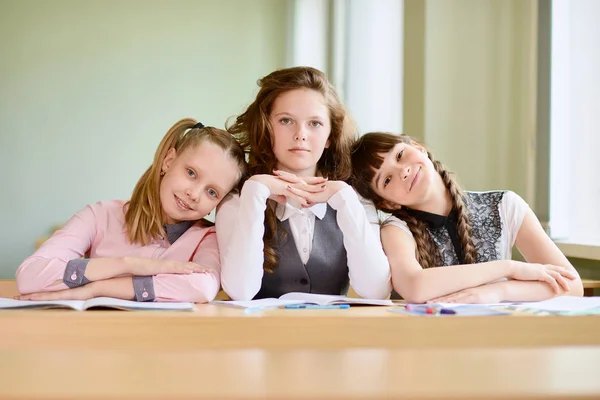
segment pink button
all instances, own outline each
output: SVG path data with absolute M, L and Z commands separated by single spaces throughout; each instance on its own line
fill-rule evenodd
M 148 297 L 148 293 L 147 292 L 143 292 L 142 295 L 143 298 L 147 298 Z
M 73 273 L 70 278 L 72 279 L 70 280 L 76 280 L 77 278 L 77 277 L 76 273 Z

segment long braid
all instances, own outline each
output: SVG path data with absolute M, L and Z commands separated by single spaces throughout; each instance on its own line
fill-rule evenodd
M 453 207 L 457 212 L 457 228 L 464 254 L 464 260 L 466 264 L 472 264 L 476 262 L 476 250 L 473 244 L 472 237 L 472 230 L 462 191 L 458 184 L 457 184 L 453 174 L 449 172 L 441 162 L 434 159 L 431 153 L 428 152 L 428 156 L 432 161 L 436 171 L 440 174 L 443 182 L 451 196 Z
M 401 208 L 400 210 L 396 210 L 393 214 L 397 217 L 406 222 L 411 232 L 416 243 L 416 256 L 417 260 L 423 269 L 437 266 L 439 263 L 439 259 L 438 252 L 427 227 L 426 223 L 407 212 L 405 208 Z

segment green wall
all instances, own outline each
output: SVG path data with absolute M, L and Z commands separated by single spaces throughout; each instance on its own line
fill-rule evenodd
M 127 199 L 139 177 L 149 165 L 159 141 L 174 122 L 183 117 L 195 117 L 210 125 L 222 127 L 228 117 L 238 113 L 252 100 L 258 78 L 286 64 L 288 2 L 277 0 L 162 1 L 158 0 L 85 1 L 75 0 L 0 0 L 0 157 L 3 167 L 0 176 L 0 278 L 12 278 L 22 259 L 32 253 L 35 240 L 56 224 L 62 223 L 86 204 L 107 199 Z

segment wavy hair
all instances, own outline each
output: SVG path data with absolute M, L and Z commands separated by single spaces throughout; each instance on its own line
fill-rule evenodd
M 226 129 L 237 137 L 248 155 L 248 163 L 249 175 L 262 174 L 271 174 L 278 162 L 273 151 L 273 131 L 269 118 L 275 100 L 282 94 L 292 90 L 305 88 L 316 91 L 322 95 L 329 112 L 331 123 L 331 130 L 329 138 L 330 145 L 324 151 L 317 164 L 317 171 L 332 180 L 347 180 L 351 174 L 350 148 L 357 135 L 356 127 L 339 98 L 338 94 L 324 73 L 312 67 L 295 67 L 277 70 L 258 80 L 259 90 L 254 101 Z M 272 239 L 279 240 L 277 220 L 275 212 L 275 203 L 271 199 L 265 212 L 264 257 L 264 269 L 269 272 L 273 271 L 277 264 L 276 242 Z

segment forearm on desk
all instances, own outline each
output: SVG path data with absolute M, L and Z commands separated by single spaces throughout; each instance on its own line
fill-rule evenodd
M 221 263 L 221 283 L 223 288 L 233 300 L 251 300 L 260 289 L 262 282 L 264 257 L 263 253 L 264 220 L 265 211 L 270 191 L 266 186 L 258 182 L 247 181 L 244 186 L 239 197 L 232 197 L 223 202 L 220 206 L 216 216 L 216 227 Z
M 214 300 L 220 288 L 220 279 L 218 271 L 188 274 L 160 274 L 153 277 L 154 301 L 179 301 L 199 303 L 204 303 Z M 138 292 L 135 297 L 139 297 Z
M 85 269 L 85 276 L 88 280 L 93 282 L 115 278 L 127 275 L 131 275 L 131 271 L 130 264 L 133 259 L 124 257 L 116 257 L 112 258 L 94 258 L 89 260 Z
M 181 301 L 202 303 L 214 299 L 219 289 L 219 277 L 218 272 L 203 272 L 205 273 L 182 274 L 161 274 L 154 276 L 132 276 L 112 278 L 104 280 L 92 282 L 85 286 L 70 290 L 79 290 L 86 294 L 85 298 L 96 297 L 109 297 L 127 300 L 144 301 Z
M 379 226 L 370 223 L 366 207 L 359 200 L 352 187 L 347 187 L 332 196 L 328 203 L 337 213 L 337 223 L 343 234 L 344 247 L 347 253 L 350 283 L 354 289 L 361 297 L 370 298 L 386 298 L 391 292 L 391 276 L 389 263 L 383 249 L 379 235 Z
M 134 299 L 136 296 L 133 283 L 133 278 L 129 276 L 130 277 L 121 277 L 92 282 L 88 285 L 93 294 L 93 297 L 109 297 L 130 300 Z
M 531 301 L 540 301 L 561 295 L 568 295 L 570 292 L 561 291 L 561 293 L 556 293 L 549 284 L 543 282 L 531 281 L 508 280 L 489 284 L 491 286 L 497 287 L 501 292 L 501 298 L 503 302 L 520 301 L 526 302 Z

